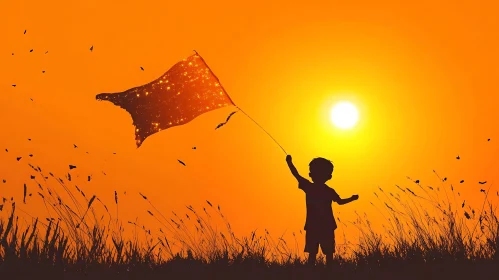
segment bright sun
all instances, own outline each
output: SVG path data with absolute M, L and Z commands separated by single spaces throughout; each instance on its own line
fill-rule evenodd
M 351 103 L 347 101 L 342 101 L 335 104 L 331 111 L 331 122 L 339 128 L 344 129 L 348 129 L 354 127 L 358 120 L 358 112 L 356 106 Z

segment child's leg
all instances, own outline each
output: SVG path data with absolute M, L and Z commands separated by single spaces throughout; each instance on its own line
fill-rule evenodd
M 318 254 L 314 253 L 309 253 L 308 260 L 307 264 L 310 265 L 314 265 L 316 261 L 316 255 Z
M 333 256 L 335 252 L 335 237 L 333 233 L 332 238 L 328 238 L 320 243 L 321 248 L 326 257 L 326 264 L 327 266 L 331 266 L 333 263 Z
M 327 254 L 326 257 L 326 264 L 327 266 L 331 266 L 333 262 L 333 254 Z
M 319 245 L 318 240 L 315 233 L 313 232 L 306 231 L 305 242 L 305 249 L 304 251 L 309 253 L 308 260 L 307 264 L 311 265 L 314 265 L 316 260 L 316 256 L 318 252 Z

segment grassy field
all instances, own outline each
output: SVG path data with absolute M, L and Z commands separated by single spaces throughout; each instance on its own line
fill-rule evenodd
M 126 222 L 134 227 L 132 238 L 126 238 L 122 222 L 118 220 L 119 196 L 115 191 L 115 213 L 96 196 L 88 197 L 69 181 L 52 176 L 58 187 L 51 187 L 46 178 L 36 194 L 41 198 L 52 217 L 43 219 L 32 217 L 32 224 L 26 225 L 20 223 L 15 199 L 3 199 L 0 208 L 6 214 L 0 222 L 0 274 L 7 279 L 138 279 L 307 279 L 320 278 L 349 279 L 499 279 L 499 223 L 495 204 L 491 198 L 499 195 L 490 193 L 491 185 L 483 190 L 483 204 L 476 209 L 466 204 L 446 178 L 442 179 L 435 173 L 442 184 L 438 187 L 423 186 L 417 179 L 408 187 L 397 186 L 397 192 L 386 192 L 380 188 L 374 194 L 379 200 L 372 204 L 385 218 L 382 232 L 374 231 L 367 216 L 357 215 L 357 220 L 351 222 L 360 232 L 359 244 L 348 247 L 335 257 L 335 263 L 328 268 L 320 258 L 316 266 L 308 266 L 300 255 L 302 248 L 287 244 L 283 237 L 272 237 L 267 231 L 260 234 L 254 232 L 249 236 L 237 237 L 220 208 L 208 201 L 199 210 L 189 205 L 185 215 L 164 216 L 144 194 L 138 193 L 151 207 L 144 210 L 162 226 L 158 232 L 132 221 Z M 216 218 L 226 226 L 221 230 L 214 226 Z M 106 213 L 98 218 L 96 208 L 98 204 Z M 30 166 L 36 171 L 45 176 L 39 167 Z

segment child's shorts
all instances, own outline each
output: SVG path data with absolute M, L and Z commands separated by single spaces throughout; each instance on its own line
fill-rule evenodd
M 335 237 L 334 232 L 326 236 L 323 234 L 318 234 L 314 232 L 310 231 L 306 231 L 305 242 L 305 247 L 304 252 L 308 252 L 310 254 L 318 254 L 319 244 L 322 252 L 326 255 L 332 255 L 335 251 Z

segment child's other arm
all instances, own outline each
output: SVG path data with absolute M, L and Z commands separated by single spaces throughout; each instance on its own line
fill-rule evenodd
M 360 197 L 357 195 L 353 195 L 353 196 L 349 198 L 343 199 L 340 198 L 340 199 L 336 201 L 339 205 L 343 205 L 349 203 L 358 199 Z
M 299 174 L 296 168 L 292 162 L 292 158 L 291 155 L 287 155 L 286 158 L 287 163 L 290 170 L 294 177 L 299 181 L 300 181 L 307 180 Z

